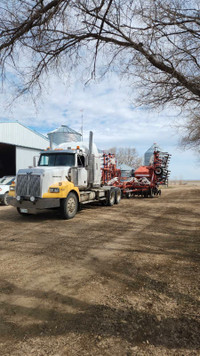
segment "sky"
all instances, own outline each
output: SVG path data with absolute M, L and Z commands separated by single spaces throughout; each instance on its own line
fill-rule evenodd
M 94 131 L 94 140 L 99 149 L 103 150 L 113 147 L 135 147 L 140 157 L 143 156 L 146 151 L 153 143 L 157 143 L 163 150 L 172 154 L 170 166 L 171 173 L 170 178 L 179 180 L 186 179 L 200 179 L 200 162 L 194 151 L 190 150 L 184 150 L 179 147 L 180 135 L 179 121 L 183 120 L 177 114 L 176 109 L 169 107 L 162 111 L 148 110 L 144 108 L 136 107 L 132 99 L 135 94 L 130 89 L 128 83 L 121 81 L 117 74 L 112 73 L 102 80 L 91 81 L 86 85 L 77 79 L 68 81 L 67 77 L 62 79 L 52 75 L 49 79 L 45 89 L 43 89 L 42 94 L 36 99 L 36 106 L 30 98 L 23 97 L 12 103 L 11 88 L 6 84 L 0 93 L 0 104 L 1 108 L 0 117 L 0 121 L 17 121 L 45 135 L 49 132 L 57 128 L 61 125 L 67 125 L 80 133 L 83 121 L 83 132 L 84 140 L 88 140 L 89 131 Z

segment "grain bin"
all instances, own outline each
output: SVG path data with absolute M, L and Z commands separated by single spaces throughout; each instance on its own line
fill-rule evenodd
M 70 128 L 66 125 L 61 125 L 60 127 L 51 132 L 47 134 L 49 138 L 51 148 L 53 143 L 57 145 L 61 144 L 61 143 L 74 141 L 76 142 L 81 140 L 82 135 L 74 130 Z
M 144 166 L 147 166 L 152 163 L 154 151 L 158 151 L 162 153 L 162 149 L 160 148 L 158 144 L 155 143 L 145 152 L 144 157 Z

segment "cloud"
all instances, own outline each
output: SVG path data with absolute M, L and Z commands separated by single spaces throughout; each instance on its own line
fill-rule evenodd
M 28 96 L 20 98 L 9 110 L 7 104 L 11 100 L 10 87 L 5 85 L 4 92 L 0 94 L 1 115 L 0 120 L 16 120 L 44 134 L 64 124 L 80 132 L 83 119 L 84 137 L 87 141 L 91 129 L 94 133 L 94 139 L 100 149 L 106 149 L 114 146 L 123 147 L 135 147 L 140 155 L 143 155 L 148 148 L 155 142 L 159 144 L 164 150 L 173 154 L 172 164 L 171 165 L 172 175 L 177 177 L 198 179 L 200 175 L 200 170 L 197 164 L 196 159 L 192 151 L 183 152 L 177 149 L 179 134 L 175 124 L 179 119 L 176 118 L 177 113 L 174 108 L 169 108 L 162 112 L 154 111 L 150 111 L 135 107 L 130 96 L 130 90 L 127 82 L 121 82 L 116 74 L 111 74 L 101 81 L 91 82 L 87 85 L 76 80 L 68 82 L 68 77 L 61 79 L 55 76 L 50 77 L 42 96 L 37 99 L 37 105 L 35 106 Z

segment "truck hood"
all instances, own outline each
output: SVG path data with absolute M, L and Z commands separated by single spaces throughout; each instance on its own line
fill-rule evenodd
M 53 178 L 59 178 L 59 180 L 65 180 L 68 175 L 69 169 L 72 168 L 68 166 L 64 167 L 57 167 L 53 166 L 55 167 L 38 167 L 26 169 L 20 169 L 17 174 L 33 174 L 46 176 L 50 176 Z

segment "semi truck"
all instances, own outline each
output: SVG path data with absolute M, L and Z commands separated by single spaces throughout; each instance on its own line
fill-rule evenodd
M 19 213 L 23 215 L 35 212 L 38 210 L 45 209 L 60 208 L 61 216 L 65 219 L 70 219 L 74 217 L 82 204 L 94 202 L 100 202 L 104 205 L 111 206 L 120 202 L 121 198 L 121 191 L 118 187 L 102 185 L 101 160 L 101 155 L 93 141 L 93 133 L 90 131 L 89 144 L 82 142 L 68 142 L 60 144 L 56 149 L 48 149 L 41 152 L 37 165 L 35 163 L 33 168 L 24 169 L 20 169 L 17 174 L 15 184 L 10 187 L 8 203 L 16 208 Z

